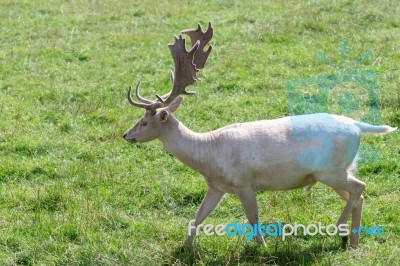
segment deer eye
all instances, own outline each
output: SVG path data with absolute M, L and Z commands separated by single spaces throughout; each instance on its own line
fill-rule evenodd
M 143 126 L 147 126 L 148 122 L 144 121 L 142 121 L 141 124 Z

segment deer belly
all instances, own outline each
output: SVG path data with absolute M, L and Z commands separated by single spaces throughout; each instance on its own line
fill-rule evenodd
M 270 176 L 264 176 L 256 177 L 254 181 L 256 190 L 287 190 L 299 188 L 315 183 L 316 181 L 313 174 L 307 173 L 303 173 L 300 175 L 295 173 L 291 173 L 293 174 L 288 176 L 284 175 Z

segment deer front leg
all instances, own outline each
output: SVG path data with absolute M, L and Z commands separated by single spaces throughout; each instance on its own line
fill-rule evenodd
M 243 189 L 237 193 L 244 209 L 245 210 L 246 216 L 250 224 L 254 226 L 256 224 L 258 224 L 259 220 L 258 209 L 256 197 L 256 192 L 251 189 Z M 258 232 L 257 233 L 257 242 L 262 245 L 266 246 L 263 236 Z
M 209 186 L 206 194 L 196 214 L 194 226 L 189 229 L 188 231 L 188 235 L 186 240 L 185 245 L 190 246 L 192 245 L 194 238 L 196 235 L 196 230 L 198 225 L 202 223 L 207 216 L 213 211 L 218 204 L 225 193 L 215 188 Z

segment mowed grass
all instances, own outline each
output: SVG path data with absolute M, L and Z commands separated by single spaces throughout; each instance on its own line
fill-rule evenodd
M 205 132 L 231 123 L 276 118 L 289 115 L 289 103 L 286 91 L 287 80 L 350 71 L 369 70 L 375 73 L 378 86 L 382 123 L 394 126 L 400 125 L 400 5 L 394 1 L 315 1 L 304 3 L 296 1 L 183 1 L 22 1 L 0 0 L 0 265 L 320 265 L 400 265 L 400 185 L 399 132 L 383 136 L 364 136 L 362 142 L 379 149 L 382 159 L 372 164 L 360 164 L 357 176 L 366 183 L 363 225 L 381 225 L 385 234 L 381 237 L 362 236 L 358 251 L 349 251 L 341 248 L 341 240 L 337 237 L 291 237 L 284 241 L 278 238 L 267 238 L 267 249 L 243 238 L 199 235 L 193 249 L 182 249 L 189 220 L 193 218 L 206 190 L 203 178 L 163 151 L 160 141 L 130 145 L 120 137 L 142 115 L 142 111 L 131 107 L 126 100 L 126 87 L 142 79 L 142 94 L 151 98 L 170 89 L 169 71 L 173 65 L 167 45 L 180 30 L 212 21 L 215 30 L 213 50 L 205 69 L 198 74 L 204 80 L 190 89 L 197 91 L 196 96 L 186 97 L 176 116 L 192 130 Z M 345 205 L 333 190 L 318 184 L 308 194 L 301 190 L 259 193 L 258 200 L 262 222 L 315 223 L 335 223 Z M 229 194 L 205 222 L 214 224 L 247 221 L 238 198 Z M 338 43 L 342 40 L 348 40 L 346 63 L 354 63 L 367 49 L 374 53 L 354 69 L 347 66 L 334 68 L 316 59 L 316 53 L 322 53 L 336 65 L 342 65 Z

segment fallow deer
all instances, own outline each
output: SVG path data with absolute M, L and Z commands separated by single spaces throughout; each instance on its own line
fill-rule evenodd
M 183 125 L 172 113 L 177 110 L 183 99 L 180 95 L 191 95 L 195 92 L 187 91 L 186 87 L 200 80 L 195 74 L 205 65 L 212 48 L 204 49 L 213 36 L 213 29 L 210 22 L 207 29 L 204 33 L 200 25 L 196 30 L 186 30 L 182 32 L 190 37 L 192 46 L 188 52 L 185 47 L 185 40 L 180 34 L 173 44 L 168 45 L 174 61 L 175 69 L 171 74 L 172 90 L 163 96 L 157 95 L 155 100 L 150 100 L 141 96 L 139 92 L 140 80 L 136 86 L 136 96 L 140 102 L 133 101 L 131 97 L 131 87 L 129 87 L 127 96 L 130 104 L 145 110 L 144 117 L 123 135 L 124 139 L 131 142 L 145 142 L 158 139 L 162 142 L 165 150 L 171 153 L 186 165 L 203 175 L 207 184 L 208 190 L 195 216 L 195 226 L 200 224 L 218 204 L 225 193 L 232 193 L 238 196 L 244 208 L 248 220 L 251 225 L 259 222 L 256 198 L 256 192 L 260 190 L 289 190 L 313 185 L 318 181 L 332 188 L 347 202 L 336 224 L 344 224 L 352 213 L 352 228 L 360 228 L 363 199 L 362 193 L 366 184 L 357 179 L 350 170 L 358 150 L 362 133 L 387 133 L 396 129 L 389 126 L 376 126 L 361 122 L 342 116 L 326 114 L 316 114 L 293 116 L 270 120 L 233 124 L 207 133 L 195 133 Z M 351 233 L 350 247 L 356 248 L 358 244 L 358 234 Z M 186 239 L 186 244 L 191 245 L 195 235 L 195 227 Z M 258 233 L 257 238 L 259 243 L 265 245 L 263 237 Z

